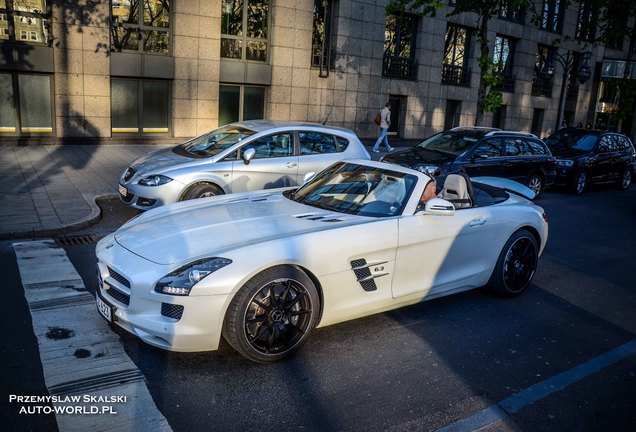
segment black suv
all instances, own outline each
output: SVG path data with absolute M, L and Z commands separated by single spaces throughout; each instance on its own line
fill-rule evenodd
M 605 183 L 614 182 L 619 189 L 626 189 L 630 186 L 636 155 L 633 144 L 627 136 L 619 133 L 577 128 L 564 128 L 551 135 L 546 141 L 551 151 L 557 158 L 557 175 L 556 184 L 567 186 L 574 194 L 581 194 L 588 183 Z
M 547 146 L 534 135 L 527 133 L 503 131 L 494 128 L 472 127 L 460 127 L 436 134 L 410 149 L 387 154 L 382 160 L 389 163 L 393 163 L 412 168 L 438 177 L 438 184 L 442 184 L 445 177 L 452 173 L 464 172 L 471 177 L 486 176 L 503 177 L 517 181 L 529 187 L 538 195 L 544 189 L 552 185 L 556 175 L 556 161 Z

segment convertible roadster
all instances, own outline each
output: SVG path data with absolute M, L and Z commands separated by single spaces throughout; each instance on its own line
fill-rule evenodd
M 530 285 L 549 232 L 545 212 L 530 201 L 534 193 L 518 183 L 504 179 L 486 178 L 475 182 L 462 175 L 449 175 L 437 196 L 422 204 L 420 197 L 431 178 L 424 173 L 391 164 L 361 160 L 337 162 L 296 189 L 281 189 L 213 197 L 173 204 L 140 214 L 97 244 L 99 286 L 96 305 L 103 317 L 152 345 L 172 351 L 200 351 L 217 349 L 222 336 L 240 353 L 253 361 L 266 362 L 284 359 L 299 349 L 316 328 L 483 286 L 503 296 L 517 296 Z

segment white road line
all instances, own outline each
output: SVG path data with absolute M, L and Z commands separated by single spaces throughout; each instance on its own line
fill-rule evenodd
M 52 239 L 17 243 L 13 244 L 27 301 L 31 312 L 34 331 L 38 341 L 46 385 L 50 395 L 59 397 L 62 402 L 52 403 L 60 432 L 83 430 L 99 431 L 114 430 L 154 431 L 171 431 L 169 424 L 156 407 L 145 384 L 143 375 L 125 353 L 118 337 L 98 314 L 93 296 L 87 292 L 80 277 L 62 248 L 57 247 Z
M 619 361 L 636 354 L 636 338 L 603 354 L 523 390 L 469 417 L 458 421 L 438 430 L 437 432 L 455 432 L 476 431 L 490 426 L 500 421 L 507 419 L 510 415 L 518 412 L 525 407 L 585 378 Z

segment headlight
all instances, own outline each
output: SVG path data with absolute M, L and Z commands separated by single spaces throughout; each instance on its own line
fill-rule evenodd
M 143 178 L 139 180 L 138 184 L 145 186 L 157 186 L 161 185 L 166 184 L 172 181 L 173 179 L 166 176 L 160 175 L 151 175 Z
M 166 294 L 184 296 L 189 295 L 191 288 L 197 283 L 208 275 L 226 266 L 232 262 L 230 259 L 216 257 L 212 258 L 208 258 L 196 261 L 180 268 L 161 278 L 157 283 L 154 290 L 159 293 Z
M 439 175 L 439 173 L 437 174 L 435 173 L 439 170 L 439 166 L 427 165 L 421 165 L 417 167 L 417 170 L 421 172 L 431 176 L 435 175 Z
M 573 161 L 571 160 L 557 160 L 557 166 L 562 167 L 570 167 L 573 165 Z

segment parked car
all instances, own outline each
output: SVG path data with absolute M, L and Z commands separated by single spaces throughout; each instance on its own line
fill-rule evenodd
M 615 183 L 618 188 L 624 190 L 630 186 L 636 158 L 636 154 L 632 141 L 626 136 L 619 133 L 577 128 L 564 128 L 551 135 L 546 141 L 552 153 L 557 159 L 557 173 L 556 184 L 567 187 L 572 193 L 581 194 L 588 183 Z
M 299 188 L 244 193 L 178 203 L 150 210 L 128 222 L 97 244 L 98 271 L 97 308 L 104 318 L 153 346 L 172 351 L 216 351 L 223 336 L 239 353 L 256 362 L 280 361 L 301 347 L 316 326 L 325 326 L 486 285 L 499 295 L 511 297 L 521 294 L 530 285 L 549 234 L 545 212 L 522 195 L 533 196 L 533 191 L 511 180 L 495 178 L 504 189 L 466 180 L 466 175 L 448 175 L 454 186 L 445 188 L 440 198 L 431 198 L 420 211 L 420 198 L 431 177 L 415 170 L 374 161 L 355 160 L 335 163 Z M 461 205 L 456 208 L 451 201 L 459 197 Z
M 432 136 L 412 148 L 388 154 L 381 160 L 413 168 L 423 172 L 438 176 L 439 185 L 448 174 L 463 172 L 472 177 L 481 176 L 490 176 L 508 178 L 526 185 L 538 195 L 542 190 L 551 186 L 556 175 L 556 161 L 543 141 L 529 133 L 505 131 L 493 128 L 475 127 L 458 127 Z
M 263 120 L 254 120 L 230 124 L 202 135 L 175 147 L 161 149 L 150 153 L 134 161 L 121 176 L 119 186 L 120 199 L 134 208 L 145 210 L 170 203 L 209 196 L 299 185 L 306 173 L 320 171 L 335 162 L 346 158 L 370 159 L 369 154 L 356 135 L 348 129 L 307 123 L 278 122 Z

